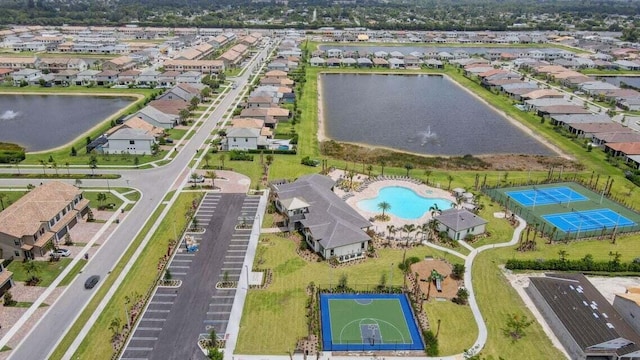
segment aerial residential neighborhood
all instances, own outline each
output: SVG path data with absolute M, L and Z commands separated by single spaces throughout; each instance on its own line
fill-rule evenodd
M 515 0 L 499 3 L 350 2 L 243 1 L 235 2 L 190 0 L 186 4 L 69 2 L 61 0 L 18 3 L 0 0 L 0 175 L 0 359 L 466 359 L 637 359 L 640 355 L 640 191 L 640 33 L 633 2 L 529 3 Z

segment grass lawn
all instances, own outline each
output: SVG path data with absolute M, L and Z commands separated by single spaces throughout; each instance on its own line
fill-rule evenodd
M 66 258 L 61 258 L 60 261 L 32 261 L 36 264 L 38 271 L 32 275 L 34 275 L 41 279 L 37 286 L 44 287 L 48 287 L 70 263 L 72 259 Z M 24 265 L 25 263 L 18 261 L 14 261 L 7 267 L 9 271 L 13 272 L 13 280 L 23 282 L 32 276 L 26 272 Z
M 106 205 L 112 203 L 116 205 L 110 210 L 116 210 L 121 206 L 123 202 L 120 198 L 105 190 L 100 192 L 92 191 L 84 191 L 83 196 L 90 201 L 91 206 L 95 208 L 102 205 Z M 100 203 L 97 198 L 101 193 L 106 195 L 106 200 Z
M 72 358 L 110 359 L 113 352 L 110 340 L 112 334 L 109 325 L 116 316 L 125 324 L 123 309 L 126 296 L 132 297 L 136 294 L 145 295 L 152 286 L 158 274 L 157 269 L 158 258 L 166 253 L 168 243 L 173 233 L 173 221 L 164 221 L 153 236 L 125 279 L 116 292 Z M 59 359 L 84 325 L 126 264 L 163 209 L 162 205 L 150 219 L 110 275 L 105 279 L 106 283 L 100 288 L 99 292 L 85 309 L 78 320 L 66 335 L 52 356 L 51 359 Z M 176 202 L 167 215 L 168 219 L 175 219 L 175 225 L 180 233 L 186 228 L 187 220 L 184 215 L 194 199 L 200 198 L 203 193 L 184 193 L 179 196 Z
M 64 279 L 63 279 L 59 285 L 60 286 L 66 286 L 70 284 L 80 272 L 87 262 L 88 261 L 84 259 L 80 259 L 74 266 Z M 80 245 L 77 242 L 76 245 Z
M 24 195 L 26 194 L 26 191 L 0 191 L 0 199 L 2 210 L 12 204 Z
M 401 250 L 382 249 L 378 251 L 379 257 L 360 264 L 332 270 L 325 262 L 307 262 L 295 254 L 295 242 L 276 235 L 262 236 L 258 250 L 254 267 L 271 268 L 274 273 L 273 283 L 265 290 L 251 290 L 247 297 L 241 322 L 238 343 L 235 352 L 241 354 L 284 354 L 295 347 L 297 339 L 308 334 L 305 317 L 306 287 L 311 282 L 324 287 L 330 284 L 336 284 L 341 274 L 347 275 L 349 284 L 353 286 L 374 286 L 378 284 L 381 277 L 384 273 L 388 284 L 402 285 L 402 273 L 395 264 L 401 263 L 403 254 Z M 463 262 L 459 258 L 425 247 L 418 247 L 408 251 L 407 256 L 423 257 L 427 255 L 443 257 L 452 262 Z M 274 333 L 273 324 L 287 324 Z
M 166 129 L 165 131 L 171 139 L 178 140 L 182 138 L 187 132 L 187 130 L 183 129 L 178 129 L 172 128 L 174 129 Z
M 511 286 L 498 267 L 501 261 L 497 251 L 489 250 L 478 255 L 474 261 L 473 272 L 473 279 L 474 289 L 479 306 L 488 329 L 488 338 L 486 346 L 482 351 L 482 356 L 493 356 L 496 360 L 499 356 L 505 359 L 520 359 L 525 353 L 528 360 L 563 359 L 563 355 L 552 345 L 539 323 L 535 322 L 526 330 L 526 336 L 514 343 L 502 333 L 508 314 L 526 315 L 530 319 L 534 319 L 531 313 L 516 292 Z
M 437 320 L 441 320 L 438 338 L 439 348 L 441 355 L 451 355 L 461 353 L 472 346 L 477 336 L 478 331 L 470 307 L 456 304 L 451 301 L 437 301 L 433 300 L 423 306 L 426 312 L 430 323 L 431 329 L 435 335 L 438 328 Z

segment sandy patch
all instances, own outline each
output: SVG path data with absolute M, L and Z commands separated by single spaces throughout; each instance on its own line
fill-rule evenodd
M 589 276 L 588 279 L 600 292 L 607 300 L 609 303 L 613 304 L 615 294 L 625 293 L 627 287 L 634 287 L 640 286 L 640 277 L 603 277 Z
M 460 285 L 459 282 L 451 277 L 452 269 L 452 265 L 442 260 L 432 259 L 426 259 L 410 266 L 412 273 L 418 273 L 419 283 L 420 289 L 423 294 L 429 293 L 429 299 L 440 298 L 453 299 L 456 295 Z M 445 278 L 442 282 L 442 291 L 438 292 L 434 282 L 426 281 L 429 277 L 433 269 Z

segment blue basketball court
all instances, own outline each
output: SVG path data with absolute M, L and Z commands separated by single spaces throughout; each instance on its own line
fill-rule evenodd
M 528 207 L 533 206 L 568 203 L 588 200 L 587 197 L 575 191 L 568 187 L 547 187 L 543 188 L 537 187 L 533 187 L 532 189 L 509 191 L 505 193 L 511 198 L 523 206 Z
M 555 226 L 559 229 L 565 232 L 587 231 L 591 230 L 620 228 L 637 225 L 636 223 L 608 208 L 582 211 L 574 211 L 563 213 L 559 213 L 544 215 L 541 217 Z

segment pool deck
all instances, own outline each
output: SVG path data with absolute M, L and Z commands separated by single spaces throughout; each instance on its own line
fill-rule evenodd
M 361 200 L 375 198 L 382 188 L 392 186 L 401 186 L 415 191 L 418 195 L 429 198 L 441 198 L 455 203 L 456 200 L 452 193 L 446 190 L 427 186 L 423 184 L 418 180 L 410 178 L 389 176 L 379 180 L 372 178 L 370 183 L 358 191 L 346 192 L 340 189 L 336 188 L 335 193 L 339 196 L 343 197 L 347 196 L 346 202 L 367 220 L 381 214 L 381 212 L 370 212 L 359 208 L 356 204 Z M 386 214 L 390 216 L 390 221 L 376 221 L 372 222 L 376 228 L 376 232 L 385 232 L 387 225 L 393 225 L 397 228 L 409 224 L 421 225 L 428 222 L 432 218 L 431 213 L 427 211 L 422 217 L 415 219 L 406 219 L 400 218 L 388 212 Z M 334 180 L 338 180 L 345 173 L 339 169 L 329 174 Z M 353 179 L 359 182 L 368 180 L 367 176 L 360 175 L 360 179 Z

